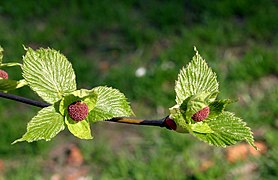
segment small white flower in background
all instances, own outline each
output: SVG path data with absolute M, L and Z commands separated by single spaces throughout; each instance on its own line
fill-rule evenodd
M 135 72 L 135 76 L 138 77 L 142 77 L 146 75 L 146 68 L 144 67 L 139 67 Z

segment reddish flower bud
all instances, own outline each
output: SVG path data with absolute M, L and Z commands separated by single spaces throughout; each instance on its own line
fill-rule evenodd
M 176 130 L 177 128 L 177 126 L 174 120 L 173 120 L 168 117 L 165 119 L 166 128 L 173 130 Z
M 208 106 L 204 108 L 194 114 L 193 114 L 191 118 L 196 122 L 198 122 L 202 121 L 208 117 L 210 110 Z
M 83 102 L 78 101 L 73 103 L 68 106 L 68 111 L 69 115 L 74 121 L 78 122 L 84 120 L 88 115 L 88 108 L 87 104 Z
M 2 70 L 0 70 L 0 78 L 7 79 L 8 79 L 8 73 L 6 71 Z

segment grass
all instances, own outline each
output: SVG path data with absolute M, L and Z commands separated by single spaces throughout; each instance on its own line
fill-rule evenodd
M 255 3 L 251 0 L 243 1 L 238 0 L 231 2 L 227 0 L 207 2 L 199 1 L 147 1 L 143 0 L 137 1 L 129 0 L 113 3 L 107 0 L 90 2 L 84 1 L 42 1 L 40 5 L 31 1 L 26 2 L 16 1 L 0 1 L 0 44 L 5 49 L 4 62 L 15 61 L 20 62 L 24 51 L 22 45 L 34 47 L 50 47 L 61 51 L 72 63 L 76 73 L 79 88 L 89 88 L 100 85 L 108 85 L 119 89 L 126 94 L 137 116 L 147 118 L 164 117 L 175 102 L 174 82 L 181 67 L 187 64 L 193 55 L 193 46 L 197 47 L 200 53 L 218 75 L 221 91 L 220 98 L 240 99 L 228 108 L 244 119 L 253 130 L 260 130 L 264 133 L 255 137 L 265 142 L 269 149 L 263 156 L 233 163 L 226 161 L 226 150 L 209 146 L 188 135 L 180 134 L 159 128 L 130 126 L 98 123 L 93 127 L 95 139 L 91 141 L 80 141 L 65 132 L 51 142 L 22 143 L 15 145 L 9 145 L 13 141 L 25 132 L 26 124 L 37 112 L 37 108 L 1 99 L 0 104 L 0 138 L 0 160 L 4 160 L 5 170 L 0 171 L 0 178 L 11 179 L 41 179 L 55 175 L 55 171 L 44 168 L 51 157 L 50 152 L 62 144 L 76 143 L 84 156 L 85 165 L 89 167 L 88 177 L 96 179 L 237 179 L 245 177 L 263 179 L 275 179 L 277 166 L 277 144 L 275 140 L 277 128 L 278 68 L 277 63 L 278 27 L 277 19 L 278 5 L 270 0 L 260 0 Z M 23 88 L 12 93 L 36 99 L 40 99 L 27 88 Z M 239 173 L 237 170 L 251 163 L 256 163 L 257 171 Z M 8 68 L 10 76 L 18 80 L 21 76 L 19 70 Z M 135 75 L 135 71 L 141 67 L 146 68 L 146 74 L 140 78 Z M 203 170 L 204 162 L 213 164 Z M 61 169 L 63 165 L 57 165 L 56 169 Z

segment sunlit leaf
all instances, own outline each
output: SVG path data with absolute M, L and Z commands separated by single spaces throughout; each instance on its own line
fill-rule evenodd
M 211 94 L 206 92 L 203 92 L 195 95 L 193 95 L 182 102 L 181 107 L 180 107 L 182 112 L 185 112 L 182 114 L 186 117 L 184 118 L 191 118 L 193 114 L 194 114 L 205 107 L 208 106 L 210 100 Z
M 232 113 L 228 112 L 222 112 L 217 118 L 208 120 L 206 122 L 208 125 L 213 131 L 213 133 L 203 133 L 193 132 L 192 134 L 197 137 L 201 140 L 206 142 L 212 145 L 224 147 L 235 144 L 236 143 L 244 140 L 248 142 L 251 145 L 256 148 L 255 144 L 254 146 L 254 141 L 252 133 L 249 127 L 247 127 L 245 122 L 243 122 L 240 118 L 236 117 Z
M 23 58 L 23 64 L 22 68 L 23 72 L 23 76 L 26 80 L 30 86 L 32 90 L 36 92 L 41 98 L 47 102 L 52 104 L 61 99 L 63 95 L 68 94 L 76 90 L 75 74 L 71 64 L 64 55 L 55 50 L 49 49 L 40 49 L 35 51 L 28 47 L 26 54 Z
M 0 91 L 8 91 L 23 87 L 24 86 L 28 84 L 24 79 L 18 81 L 14 80 L 6 79 L 0 79 Z
M 4 51 L 2 47 L 0 45 L 0 66 L 2 64 L 3 56 L 3 51 Z
M 70 132 L 75 136 L 81 139 L 91 139 L 93 138 L 91 134 L 90 124 L 89 123 L 86 119 L 78 122 L 76 122 L 73 120 L 67 115 L 66 114 L 66 119 L 65 121 Z
M 90 120 L 95 121 L 106 120 L 115 117 L 129 116 L 133 114 L 133 113 L 129 104 L 125 96 L 119 90 L 108 87 L 101 86 L 93 89 L 91 90 L 96 93 L 97 97 L 96 105 L 90 114 Z
M 202 133 L 213 133 L 214 131 L 210 128 L 208 124 L 204 122 L 197 122 L 199 123 L 191 124 L 190 125 L 190 126 L 193 132 Z
M 218 92 L 218 84 L 216 74 L 211 70 L 203 59 L 199 54 L 197 50 L 195 48 L 196 54 L 186 68 L 182 68 L 178 76 L 178 81 L 177 79 L 175 88 L 176 94 L 176 101 L 178 105 L 182 104 L 185 99 L 193 95 L 199 94 L 202 93 L 209 93 L 211 94 L 210 101 L 212 101 L 215 99 Z
M 22 66 L 22 64 L 18 63 L 2 63 L 0 66 L 1 67 L 9 67 L 18 66 Z
M 27 132 L 19 139 L 13 142 L 13 144 L 22 141 L 33 142 L 31 141 L 44 140 L 48 141 L 50 140 L 54 137 L 61 131 L 64 129 L 64 117 L 60 114 L 56 112 L 54 107 L 53 106 L 49 106 L 49 107 L 44 108 L 38 112 L 38 114 L 34 117 L 32 119 L 28 124 L 27 127 Z
M 210 105 L 209 103 L 210 112 L 209 117 L 212 118 L 217 116 L 225 110 L 226 105 L 231 103 L 233 102 L 235 102 L 229 99 L 225 99 L 223 100 L 217 100 L 213 102 Z

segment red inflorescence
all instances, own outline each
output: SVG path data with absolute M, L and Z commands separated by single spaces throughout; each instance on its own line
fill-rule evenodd
M 69 115 L 73 120 L 79 122 L 77 121 L 81 121 L 85 119 L 88 115 L 88 108 L 87 104 L 83 102 L 78 101 L 73 103 L 68 106 L 68 111 Z
M 208 106 L 204 108 L 194 114 L 193 114 L 191 118 L 195 121 L 198 122 L 202 121 L 208 117 L 210 110 Z
M 8 73 L 6 71 L 2 70 L 0 70 L 0 78 L 7 79 L 8 79 Z

